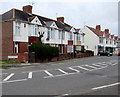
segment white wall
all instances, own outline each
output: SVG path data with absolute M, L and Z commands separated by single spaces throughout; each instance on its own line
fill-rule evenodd
M 81 30 L 84 34 L 85 32 L 84 41 L 85 49 L 94 51 L 94 55 L 97 55 L 98 49 L 98 47 L 97 47 L 99 43 L 99 37 L 93 32 L 88 28 L 86 26 Z M 87 49 L 87 47 L 88 47 L 88 48 Z
M 20 34 L 18 34 L 20 35 L 16 34 L 16 21 L 13 21 L 13 41 L 26 42 L 28 42 L 28 25 L 27 23 L 25 28 L 24 25 L 26 23 L 20 23 Z

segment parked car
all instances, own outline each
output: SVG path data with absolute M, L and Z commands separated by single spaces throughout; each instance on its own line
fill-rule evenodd
M 98 54 L 96 55 L 101 56 L 112 56 L 113 54 L 111 52 L 107 51 L 98 51 Z

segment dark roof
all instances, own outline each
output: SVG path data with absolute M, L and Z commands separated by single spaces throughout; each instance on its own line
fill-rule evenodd
M 51 26 L 54 21 L 50 22 L 46 22 L 46 24 L 49 28 Z
M 60 28 L 66 31 L 69 31 L 64 24 L 58 21 L 55 21 L 55 22 L 58 27 L 59 28 Z
M 66 23 L 62 23 L 58 21 L 48 18 L 34 14 L 27 13 L 23 11 L 16 9 L 10 9 L 12 10 L 5 12 L 7 13 L 2 14 L 2 21 L 8 21 L 6 20 L 16 19 L 21 20 L 26 22 L 30 22 L 33 18 L 31 18 L 37 16 L 43 25 L 46 25 L 45 22 L 52 21 L 54 21 L 58 27 L 59 28 L 60 28 L 66 31 L 71 31 L 66 27 L 72 27 L 70 25 Z M 15 19 L 13 15 L 15 14 Z
M 5 21 L 13 19 L 13 9 L 10 10 L 1 15 L 2 17 L 2 21 Z
M 103 34 L 104 32 L 91 27 L 87 26 L 87 27 L 99 37 L 103 36 Z

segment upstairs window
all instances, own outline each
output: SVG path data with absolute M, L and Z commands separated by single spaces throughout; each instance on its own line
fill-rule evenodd
M 53 28 L 51 28 L 51 38 L 54 39 L 55 39 L 55 29 Z
M 103 37 L 100 37 L 99 39 L 99 43 L 103 43 Z
M 59 39 L 61 39 L 61 35 L 62 33 L 59 29 L 58 35 L 59 33 L 58 37 L 59 35 Z
M 112 40 L 110 38 L 110 44 L 112 44 Z
M 35 36 L 38 35 L 39 28 L 38 25 L 35 25 Z
M 50 39 L 50 28 L 48 28 L 48 31 L 47 38 Z
M 62 31 L 62 40 L 65 40 L 65 31 Z
M 72 32 L 70 32 L 70 40 L 72 40 Z
M 15 33 L 16 35 L 20 35 L 20 25 L 21 23 L 20 22 L 16 22 Z
M 116 40 L 114 40 L 114 45 L 116 45 Z
M 77 41 L 80 41 L 80 34 L 77 34 Z

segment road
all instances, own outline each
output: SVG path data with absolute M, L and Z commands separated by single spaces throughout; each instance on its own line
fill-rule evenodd
M 2 76 L 2 81 L 0 82 L 2 85 L 2 95 L 56 95 L 50 97 L 62 97 L 72 95 L 118 95 L 119 91 L 118 90 L 118 86 L 120 83 L 118 77 L 118 56 L 113 56 L 109 57 L 105 56 L 98 57 L 100 56 L 94 56 L 96 57 L 92 57 L 77 59 L 66 60 L 62 61 L 45 63 L 39 63 L 35 65 L 22 67 L 23 68 L 14 68 L 2 70 L 2 72 L 0 76 Z

